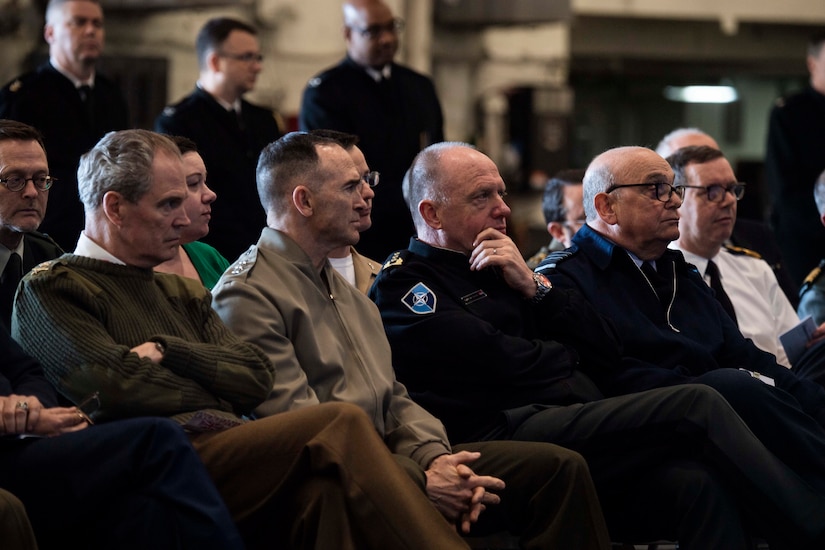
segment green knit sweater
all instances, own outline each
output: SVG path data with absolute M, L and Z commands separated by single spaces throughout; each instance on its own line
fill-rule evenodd
M 231 419 L 249 412 L 266 398 L 274 382 L 274 367 L 258 347 L 241 341 L 228 330 L 211 308 L 211 295 L 199 282 L 174 275 L 155 274 L 152 270 L 120 265 L 66 253 L 62 257 L 37 267 L 24 278 L 16 300 L 12 334 L 27 351 L 41 361 L 48 379 L 69 399 L 76 402 L 93 391 L 99 391 L 101 404 L 97 417 L 101 420 L 142 416 L 171 416 L 184 424 L 196 411 L 207 409 L 220 416 Z M 167 348 L 162 362 L 157 364 L 129 350 L 146 341 L 159 341 Z

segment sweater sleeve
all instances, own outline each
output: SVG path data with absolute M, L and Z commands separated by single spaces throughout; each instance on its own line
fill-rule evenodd
M 273 368 L 259 350 L 234 338 L 211 312 L 207 298 L 204 303 L 189 307 L 187 313 L 201 316 L 198 320 L 203 330 L 203 342 L 188 341 L 172 335 L 147 333 L 134 312 L 122 311 L 109 294 L 64 270 L 28 277 L 21 283 L 12 331 L 24 349 L 40 359 L 47 377 L 67 397 L 75 401 L 94 391 L 100 391 L 101 407 L 98 414 L 101 420 L 148 415 L 167 416 L 208 408 L 240 413 L 249 411 L 266 397 L 273 378 Z M 165 343 L 168 349 L 160 365 L 129 350 L 133 347 L 152 339 Z

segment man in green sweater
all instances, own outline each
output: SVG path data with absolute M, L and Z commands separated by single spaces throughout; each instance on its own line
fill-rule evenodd
M 27 351 L 39 358 L 50 381 L 72 402 L 96 390 L 100 395 L 99 421 L 140 416 L 167 416 L 183 424 L 239 527 L 249 548 L 307 548 L 376 549 L 467 548 L 464 543 L 395 462 L 365 414 L 352 404 L 328 404 L 250 422 L 245 416 L 266 399 L 274 382 L 274 367 L 260 349 L 235 337 L 210 308 L 211 295 L 199 283 L 173 275 L 153 273 L 153 267 L 177 254 L 181 229 L 190 223 L 182 207 L 186 193 L 184 168 L 177 147 L 167 138 L 141 129 L 109 133 L 81 159 L 78 175 L 80 195 L 86 214 L 85 228 L 73 253 L 37 267 L 21 282 L 12 322 L 13 334 Z

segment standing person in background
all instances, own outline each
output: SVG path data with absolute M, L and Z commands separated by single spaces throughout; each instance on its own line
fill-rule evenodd
M 310 80 L 304 91 L 299 120 L 301 130 L 332 129 L 359 136 L 359 146 L 373 169 L 381 173 L 382 186 L 375 200 L 377 207 L 372 217 L 373 228 L 362 233 L 358 251 L 381 262 L 394 250 L 405 247 L 413 230 L 412 220 L 403 200 L 401 185 L 405 173 L 416 154 L 425 146 L 443 140 L 443 114 L 433 83 L 429 78 L 393 61 L 398 49 L 399 34 L 403 28 L 403 20 L 394 17 L 389 7 L 382 0 L 349 0 L 343 5 L 344 31 L 348 56 L 337 65 L 324 71 Z
M 175 104 L 167 107 L 155 120 L 155 131 L 187 137 L 195 142 L 220 200 L 213 208 L 212 231 L 203 239 L 232 261 L 243 252 L 249 244 L 256 241 L 261 227 L 265 224 L 265 217 L 258 200 L 255 181 L 255 169 L 259 153 L 265 145 L 277 139 L 282 133 L 276 114 L 270 109 L 255 105 L 245 100 L 243 96 L 254 88 L 263 60 L 255 28 L 239 20 L 219 16 L 206 22 L 196 37 L 196 51 L 200 73 L 195 91 Z
M 41 132 L 48 154 L 50 173 L 61 182 L 51 192 L 51 206 L 39 230 L 50 235 L 65 250 L 73 247 L 84 224 L 83 208 L 78 198 L 76 170 L 80 156 L 89 149 L 108 131 L 129 128 L 129 119 L 126 103 L 117 85 L 95 69 L 102 54 L 105 36 L 103 13 L 99 0 L 50 0 L 46 9 L 45 39 L 49 46 L 49 60 L 36 69 L 13 80 L 0 91 L 0 117 L 30 124 Z
M 215 248 L 197 240 L 209 234 L 209 224 L 211 217 L 211 206 L 218 196 L 206 185 L 207 174 L 205 165 L 193 141 L 181 136 L 171 136 L 172 141 L 180 148 L 186 174 L 187 196 L 183 206 L 191 223 L 181 230 L 181 244 L 175 257 L 156 266 L 155 271 L 172 273 L 199 280 L 206 288 L 211 289 L 230 264 Z
M 766 178 L 773 205 L 772 220 L 778 240 L 781 244 L 787 267 L 793 280 L 799 285 L 807 273 L 816 266 L 825 253 L 825 230 L 817 220 L 816 207 L 812 197 L 812 190 L 818 176 L 825 168 L 825 29 L 812 36 L 809 42 L 806 61 L 810 77 L 810 85 L 804 90 L 787 98 L 779 99 L 770 114 L 765 161 Z

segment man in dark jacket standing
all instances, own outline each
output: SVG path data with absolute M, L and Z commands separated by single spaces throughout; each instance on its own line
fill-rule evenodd
M 155 131 L 190 138 L 195 142 L 206 166 L 211 186 L 220 198 L 212 206 L 211 230 L 203 241 L 215 247 L 226 258 L 233 260 L 241 254 L 251 242 L 256 242 L 265 219 L 256 191 L 255 172 L 258 155 L 267 144 L 279 138 L 282 132 L 274 111 L 247 102 L 242 96 L 253 89 L 263 61 L 255 28 L 238 20 L 220 17 L 207 21 L 198 34 L 196 45 L 200 74 L 196 89 L 179 102 L 166 108 L 155 120 Z
M 65 250 L 73 247 L 84 224 L 84 212 L 78 197 L 76 172 L 80 156 L 89 149 L 107 132 L 128 128 L 129 121 L 126 103 L 117 85 L 96 70 L 96 65 L 102 53 L 104 42 L 103 12 L 99 0 L 51 0 L 46 10 L 45 39 L 49 46 L 49 61 L 10 82 L 0 92 L 0 118 L 16 120 L 34 126 L 43 135 L 49 158 L 50 171 L 61 183 L 52 190 L 49 211 L 39 229 L 52 236 Z
M 371 168 L 380 172 L 382 185 L 376 193 L 372 228 L 362 234 L 358 251 L 381 262 L 392 252 L 404 246 L 413 230 L 412 222 L 402 196 L 401 183 L 405 173 L 416 154 L 424 147 L 443 140 L 443 116 L 433 83 L 429 78 L 393 61 L 398 48 L 398 34 L 403 28 L 403 20 L 394 17 L 389 7 L 380 0 L 350 0 L 344 4 L 344 34 L 347 45 L 347 57 L 334 67 L 328 69 L 310 80 L 304 92 L 300 115 L 301 130 L 331 129 L 358 135 L 359 147 L 370 162 Z

